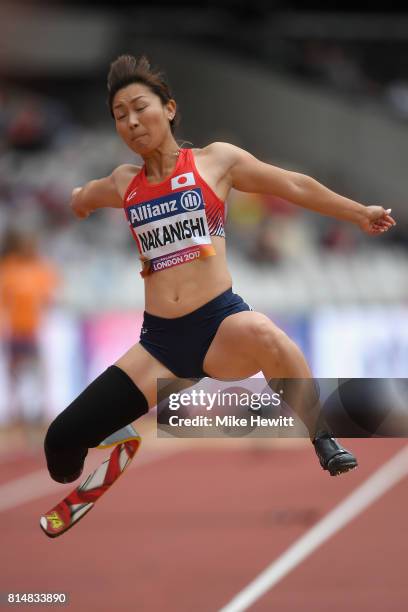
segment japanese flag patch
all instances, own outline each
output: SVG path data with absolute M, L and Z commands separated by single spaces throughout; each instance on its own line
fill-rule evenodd
M 193 185 L 195 185 L 195 180 L 193 172 L 189 172 L 176 176 L 171 179 L 171 189 L 174 190 L 183 187 Z

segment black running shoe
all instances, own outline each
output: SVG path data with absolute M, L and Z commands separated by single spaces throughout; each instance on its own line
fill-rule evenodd
M 356 468 L 358 464 L 356 458 L 347 450 L 342 447 L 335 438 L 328 433 L 325 433 L 317 435 L 313 442 L 317 456 L 323 469 L 329 471 L 330 475 L 335 476 Z

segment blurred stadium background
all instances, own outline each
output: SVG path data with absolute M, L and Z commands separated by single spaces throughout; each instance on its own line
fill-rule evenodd
M 89 382 L 139 338 L 144 296 L 137 254 L 121 211 L 103 210 L 80 222 L 73 217 L 68 205 L 72 188 L 110 173 L 116 165 L 135 160 L 118 138 L 104 100 L 108 64 L 121 53 L 145 54 L 167 74 L 182 115 L 177 140 L 199 148 L 214 140 L 228 141 L 273 164 L 309 174 L 333 190 L 366 204 L 379 204 L 391 209 L 398 225 L 384 236 L 371 238 L 348 224 L 305 211 L 275 197 L 233 192 L 228 203 L 227 239 L 229 263 L 237 293 L 280 325 L 303 349 L 316 377 L 406 377 L 408 369 L 408 213 L 407 202 L 408 116 L 408 13 L 395 11 L 391 2 L 382 14 L 355 7 L 329 11 L 326 3 L 316 3 L 309 9 L 299 2 L 226 0 L 202 4 L 187 2 L 44 2 L 3 2 L 0 8 L 0 339 L 0 461 L 4 461 L 4 478 L 29 473 L 30 465 L 44 468 L 42 438 L 49 423 Z M 154 454 L 181 442 L 155 440 L 154 417 L 146 417 L 147 447 Z M 166 610 L 216 610 L 215 604 L 185 608 L 173 599 Z M 11 456 L 28 464 L 9 473 Z M 391 609 L 403 612 L 407 590 Z M 343 601 L 352 612 L 368 608 Z M 117 608 L 152 610 L 147 599 L 143 608 Z M 325 607 L 297 608 L 312 612 Z M 242 453 L 249 452 L 243 440 Z

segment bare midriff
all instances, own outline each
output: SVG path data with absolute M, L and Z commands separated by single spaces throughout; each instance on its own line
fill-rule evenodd
M 145 278 L 145 309 L 148 313 L 158 316 L 168 318 L 180 317 L 193 311 L 213 299 L 232 286 L 232 279 L 227 267 L 225 238 L 212 236 L 212 243 L 216 251 L 216 255 L 198 259 L 191 262 L 153 273 Z

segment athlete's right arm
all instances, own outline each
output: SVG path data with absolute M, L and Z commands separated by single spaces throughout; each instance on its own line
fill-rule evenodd
M 88 217 L 91 213 L 100 208 L 112 207 L 115 208 L 122 208 L 123 204 L 121 193 L 121 183 L 123 186 L 123 179 L 130 176 L 130 171 L 136 167 L 125 164 L 118 167 L 108 176 L 103 178 L 90 181 L 83 186 L 74 188 L 72 192 L 70 205 L 72 210 L 77 217 L 81 219 Z

